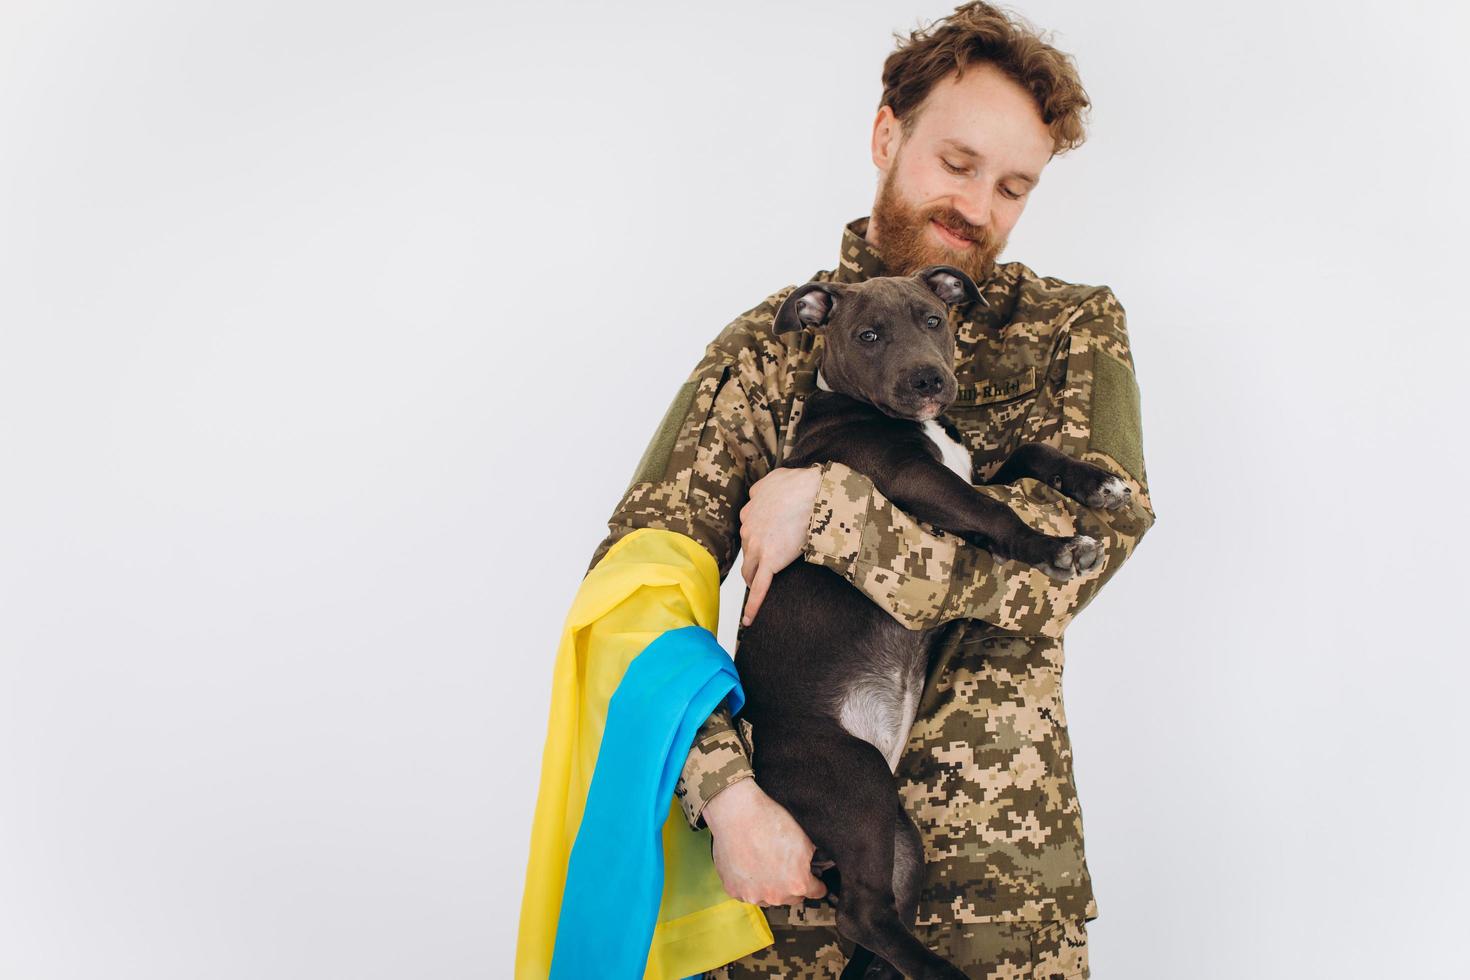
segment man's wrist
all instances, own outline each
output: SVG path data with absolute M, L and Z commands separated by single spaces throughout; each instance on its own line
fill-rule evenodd
M 748 808 L 761 792 L 752 776 L 745 776 L 731 783 L 709 799 L 701 811 L 701 816 L 712 833 L 718 833 L 720 825 L 726 825 L 741 812 Z

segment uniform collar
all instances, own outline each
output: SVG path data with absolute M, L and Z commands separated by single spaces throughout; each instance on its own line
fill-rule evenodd
M 860 282 L 870 278 L 893 275 L 884 264 L 880 252 L 865 237 L 870 216 L 863 216 L 850 221 L 843 227 L 838 264 L 832 274 L 832 280 L 840 282 Z M 1008 321 L 1016 305 L 1019 263 L 997 263 L 988 279 L 977 284 L 986 303 L 972 302 L 960 307 L 966 321 L 998 327 Z
M 861 282 L 867 279 L 891 275 L 887 270 L 878 251 L 865 238 L 869 217 L 863 216 L 847 223 L 843 229 L 838 265 L 834 271 L 833 280 L 841 282 Z

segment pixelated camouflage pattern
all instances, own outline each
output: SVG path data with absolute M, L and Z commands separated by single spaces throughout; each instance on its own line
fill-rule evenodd
M 1133 475 L 1091 443 L 1095 356 L 1105 355 L 1133 370 L 1123 310 L 1109 289 L 1037 276 L 1021 262 L 1008 262 L 980 286 L 990 305 L 970 304 L 956 311 L 957 372 L 962 397 L 947 412 L 973 455 L 977 480 L 991 475 L 1022 441 L 1043 441 L 1114 471 L 1134 489 L 1131 507 L 1114 513 L 1084 508 L 1034 480 L 980 490 L 1008 503 L 1033 526 L 1054 533 L 1087 532 L 1103 545 L 1099 566 L 1065 583 L 1017 562 L 997 562 L 988 552 L 899 511 L 861 474 L 839 464 L 824 464 L 804 558 L 841 574 L 910 629 L 949 623 L 932 665 L 913 731 L 897 772 L 903 797 L 924 838 L 928 876 L 918 916 L 922 928 L 954 927 L 945 956 L 966 955 L 964 927 L 989 923 L 1090 918 L 1095 914 L 1061 697 L 1062 631 L 1131 553 L 1154 519 L 1141 458 Z M 686 381 L 695 383 L 688 409 L 656 433 L 588 568 L 616 541 L 636 527 L 660 527 L 688 534 L 714 554 L 723 581 L 739 550 L 738 514 L 752 484 L 786 457 L 823 350 L 820 334 L 803 330 L 776 336 L 769 330 L 775 311 L 795 284 L 777 291 L 724 327 Z M 720 790 L 750 775 L 747 749 L 757 734 L 743 726 L 744 743 L 723 708 L 701 726 L 676 789 L 691 829 L 704 827 L 700 811 Z M 888 272 L 863 236 L 866 217 L 845 226 L 838 267 L 810 278 L 854 282 Z M 769 921 L 798 929 L 830 928 L 836 923 L 829 898 L 766 910 Z
M 676 783 L 675 792 L 689 825 L 696 830 L 706 827 L 702 812 L 706 804 L 722 790 L 744 778 L 753 778 L 751 749 L 738 735 L 727 707 L 722 704 L 701 726 L 696 733 L 690 755 L 696 764 L 686 766 Z
M 1010 921 L 976 924 L 956 923 L 916 930 L 916 935 L 933 948 L 962 951 L 950 957 L 973 980 L 1073 980 L 1090 977 L 1086 923 L 1077 917 L 1044 922 Z M 702 974 L 705 980 L 838 980 L 854 946 L 830 927 L 796 927 L 772 920 L 773 944 L 733 963 Z
M 1079 506 L 1045 484 L 1026 478 L 1013 485 L 976 488 L 1005 503 L 1033 528 L 1054 535 L 1088 534 L 1101 544 L 1100 561 L 1085 573 L 1062 582 L 1023 562 L 999 560 L 957 536 L 910 517 L 880 493 L 867 477 L 838 462 L 824 463 L 803 558 L 838 572 L 911 629 L 929 628 L 959 618 L 979 619 L 1005 630 L 1061 638 L 1066 626 L 1128 557 L 1153 521 L 1146 491 L 1106 454 L 1090 452 L 1077 455 L 1115 472 L 1133 488 L 1133 500 L 1123 510 L 1108 512 Z

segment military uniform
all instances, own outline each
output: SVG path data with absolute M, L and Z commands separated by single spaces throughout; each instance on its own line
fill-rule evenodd
M 1008 504 L 1031 525 L 1052 534 L 1088 533 L 1101 544 L 1099 565 L 1066 583 L 1019 562 L 997 560 L 983 549 L 906 514 L 888 501 L 867 477 L 839 463 L 823 463 L 803 559 L 832 569 L 911 629 L 948 624 L 930 668 L 918 714 L 896 773 L 903 801 L 923 835 L 927 872 L 915 933 L 973 976 L 1017 977 L 1036 976 L 1087 976 L 1084 922 L 1096 916 L 1062 699 L 1063 630 L 1129 556 L 1154 520 L 1142 454 L 1138 391 L 1123 309 L 1109 289 L 1038 276 L 1020 262 L 999 263 L 980 289 L 990 304 L 970 303 L 955 310 L 959 396 L 947 411 L 973 456 L 975 479 L 986 479 L 1022 442 L 1043 442 L 1109 469 L 1129 483 L 1133 501 L 1115 513 L 1086 507 L 1029 477 L 1009 486 L 976 488 Z M 739 513 L 751 486 L 786 457 L 821 360 L 821 332 L 771 333 L 773 315 L 795 284 L 777 291 L 727 325 L 682 384 L 613 515 L 590 569 L 614 542 L 637 527 L 655 527 L 686 534 L 711 551 L 724 580 L 739 550 Z M 837 977 L 852 946 L 836 933 L 833 905 L 828 898 L 764 910 L 777 942 L 714 973 L 710 977 Z M 749 750 L 760 734 L 721 708 L 697 733 L 676 790 L 691 829 L 703 833 L 702 807 L 726 786 L 752 775 Z M 812 280 L 854 282 L 887 274 L 878 251 L 864 240 L 867 217 L 844 226 L 838 267 L 813 274 Z

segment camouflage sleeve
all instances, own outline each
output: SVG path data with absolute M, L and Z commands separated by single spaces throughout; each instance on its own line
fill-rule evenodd
M 705 827 L 702 812 L 706 804 L 724 789 L 742 779 L 754 777 L 748 749 L 738 736 L 728 709 L 722 704 L 699 729 L 674 790 L 690 827 L 696 831 Z
M 1086 573 L 1064 582 L 1022 562 L 997 560 L 984 549 L 907 514 L 882 495 L 869 478 L 840 463 L 824 463 L 803 558 L 835 570 L 912 630 L 963 618 L 979 619 L 1013 632 L 1056 637 L 1122 565 L 1154 522 L 1143 458 L 1138 390 L 1123 309 L 1109 290 L 1104 287 L 1073 311 L 1068 341 L 1058 347 L 1067 360 L 1060 402 L 1059 448 L 1073 456 L 1101 465 L 1126 481 L 1134 492 L 1131 505 L 1113 512 L 1090 508 L 1064 497 L 1046 484 L 1026 477 L 1012 485 L 976 486 L 976 490 L 1008 504 L 1032 527 L 1054 535 L 1086 534 L 1098 539 L 1102 553 L 1097 564 Z
M 647 527 L 677 531 L 701 543 L 716 559 L 721 582 L 725 580 L 740 549 L 738 512 L 748 498 L 748 487 L 774 467 L 779 451 L 778 425 L 767 406 L 777 386 L 771 351 L 748 339 L 757 335 L 762 322 L 768 327 L 775 309 L 770 298 L 735 320 L 711 344 L 675 394 L 608 523 L 609 533 L 594 552 L 588 571 L 598 563 L 612 545 L 635 529 Z M 701 813 L 706 802 L 732 783 L 752 775 L 749 754 L 738 735 L 729 711 L 721 707 L 706 720 L 696 735 L 675 790 L 692 829 L 704 827 Z
M 735 353 L 713 343 L 675 394 L 608 523 L 609 533 L 595 550 L 587 570 L 594 568 L 612 545 L 634 529 L 648 527 L 675 531 L 691 537 L 705 547 L 716 560 L 721 581 L 727 577 L 740 548 L 738 512 L 748 498 L 748 488 L 774 466 L 779 437 L 769 414 L 753 406 L 764 406 L 764 400 L 747 392 L 763 390 L 762 362 L 748 350 Z

